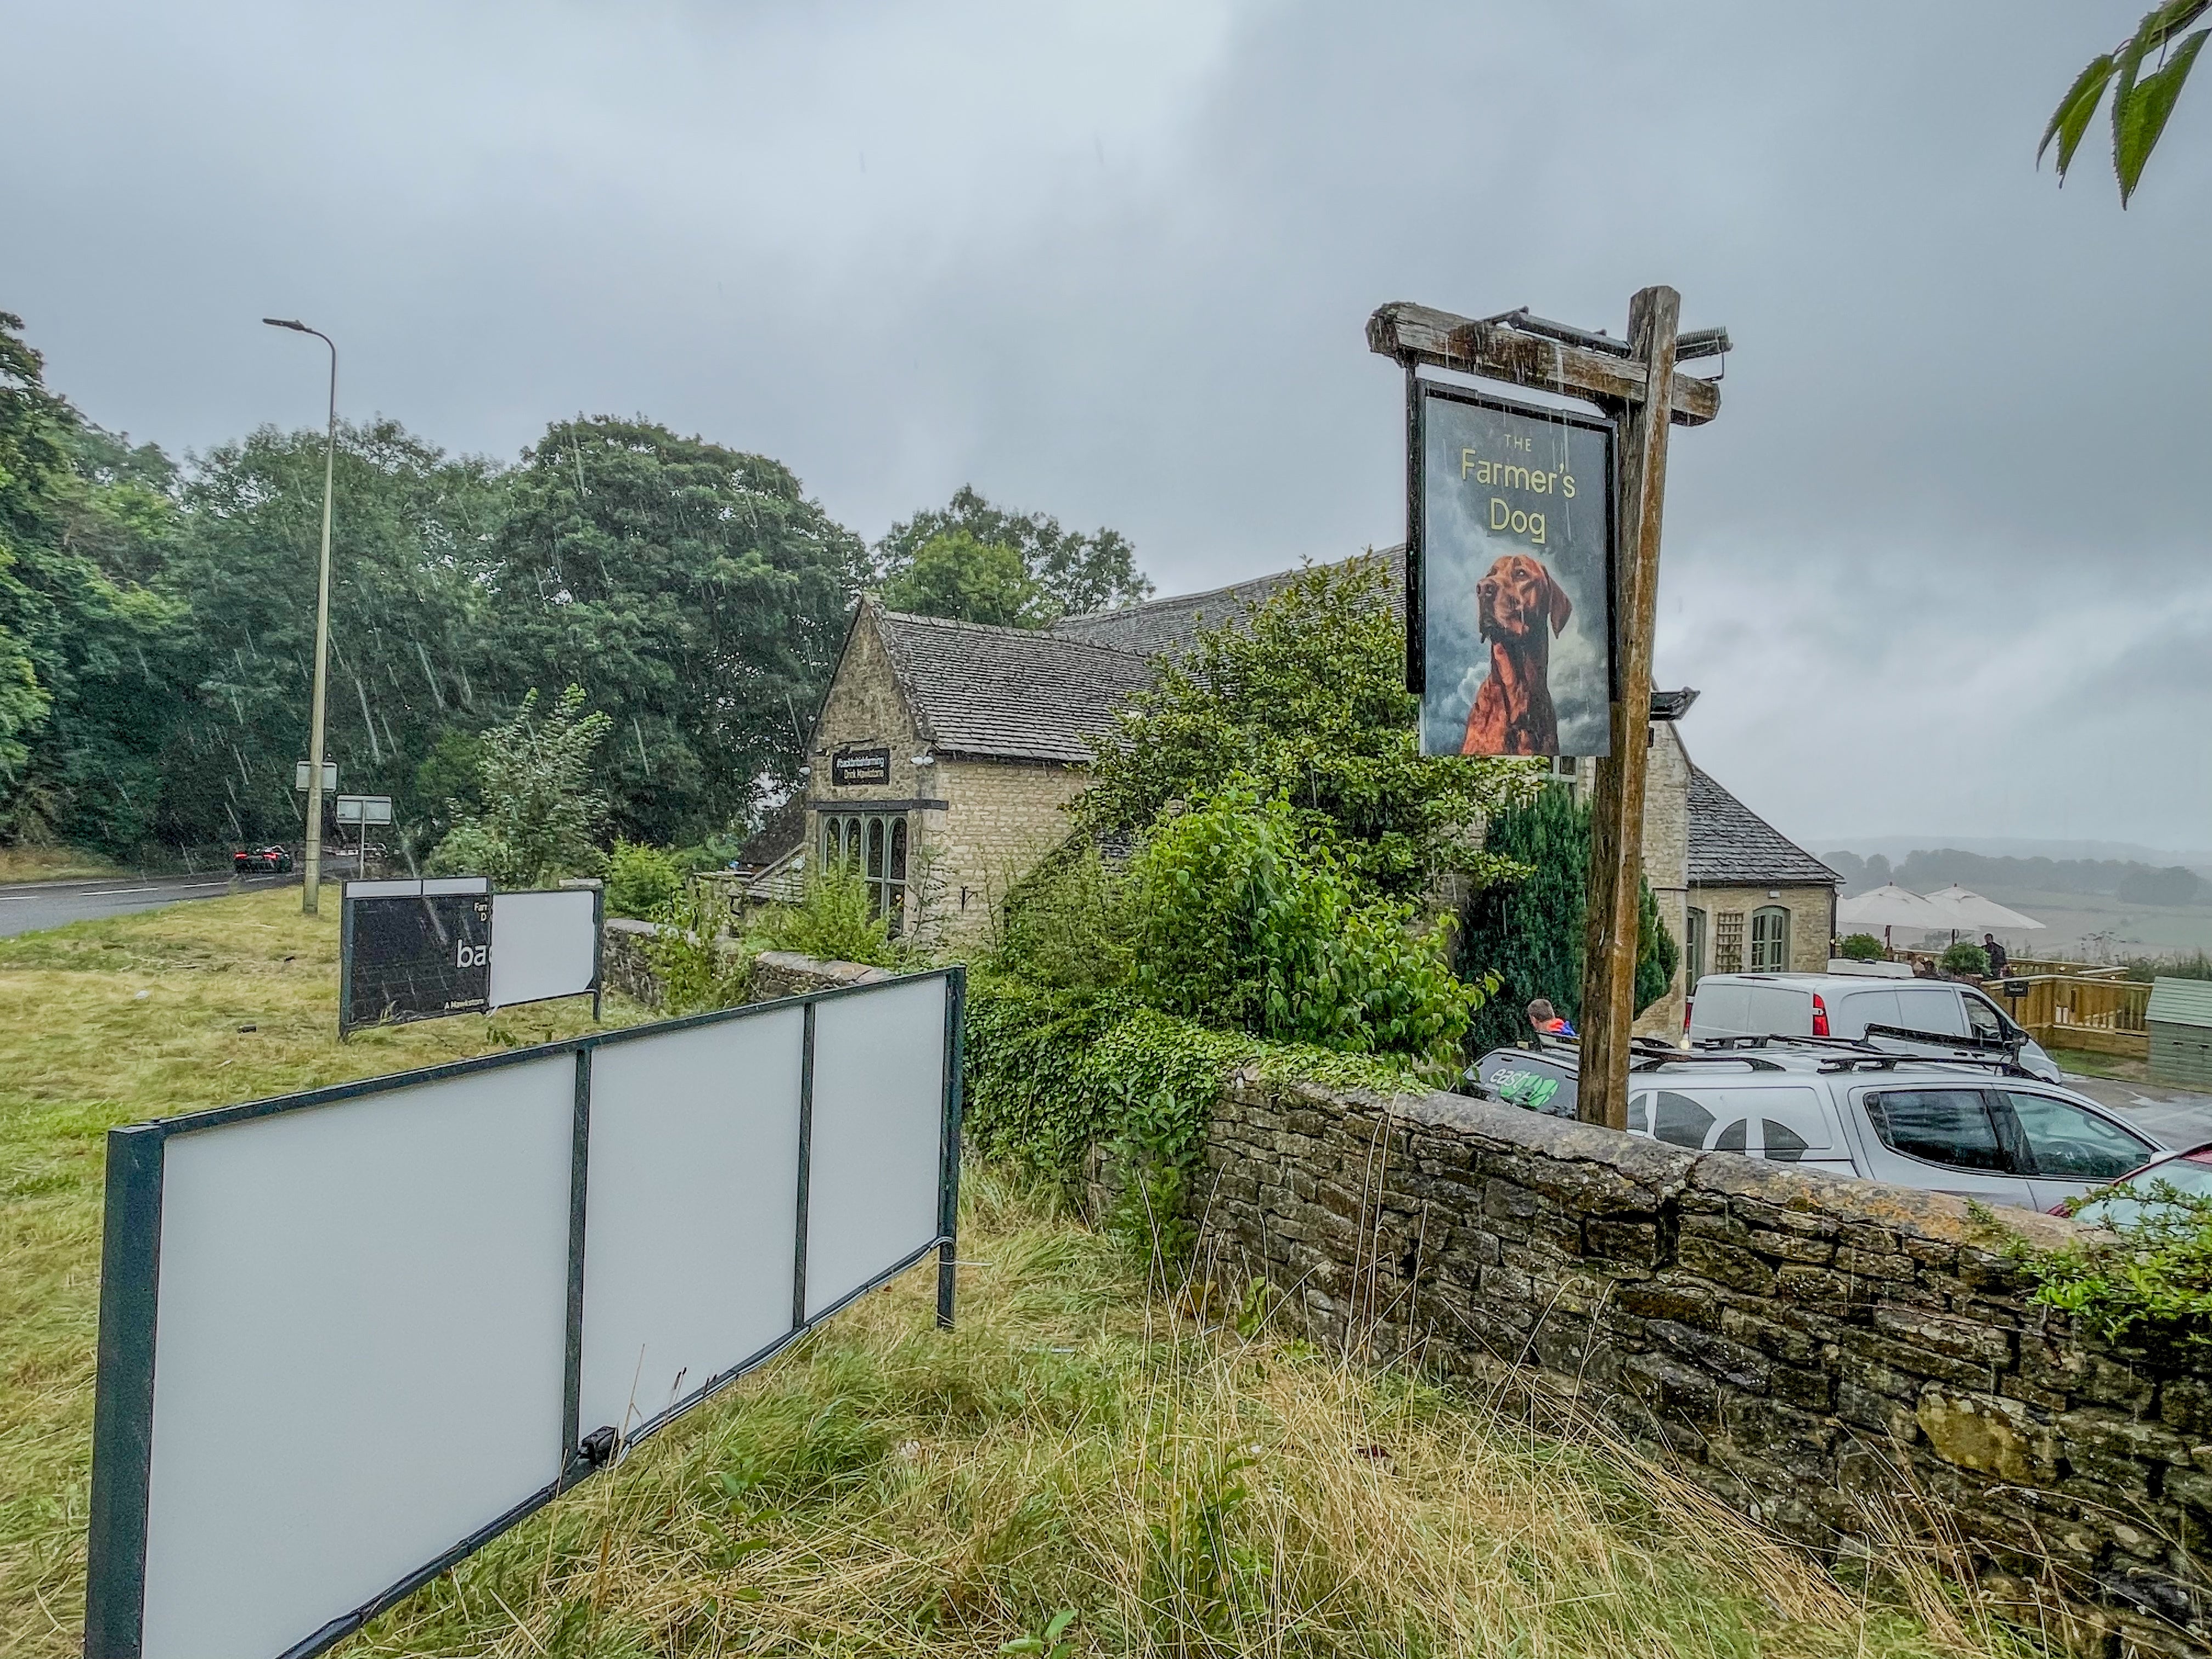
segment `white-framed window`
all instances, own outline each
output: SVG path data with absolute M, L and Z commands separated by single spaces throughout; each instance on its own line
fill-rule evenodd
M 1685 990 L 1693 994 L 1696 986 L 1705 972 L 1707 915 L 1703 908 L 1692 907 L 1686 909 L 1683 955 Z
M 1754 910 L 1750 920 L 1751 971 L 1784 971 L 1788 969 L 1790 957 L 1790 913 L 1781 906 L 1769 905 Z
M 901 932 L 906 910 L 909 863 L 909 826 L 906 813 L 824 813 L 820 840 L 825 868 L 841 865 L 858 872 L 869 890 L 871 916 L 886 917 L 894 936 Z

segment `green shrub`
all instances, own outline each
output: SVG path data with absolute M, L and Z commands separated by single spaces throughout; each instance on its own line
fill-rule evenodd
M 1241 778 L 1290 803 L 1303 842 L 1331 850 L 1357 895 L 1419 902 L 1447 871 L 1487 882 L 1511 870 L 1467 828 L 1536 793 L 1543 768 L 1530 760 L 1421 756 L 1418 750 L 1417 700 L 1406 690 L 1405 623 L 1389 603 L 1395 566 L 1380 556 L 1302 570 L 1257 609 L 1218 615 L 1127 708 L 1099 744 L 1091 786 L 1071 808 L 1077 824 L 1092 836 L 1133 840 L 1150 835 L 1177 803 L 1209 799 Z
M 511 720 L 481 734 L 477 745 L 480 804 L 474 812 L 457 812 L 456 826 L 434 850 L 427 866 L 433 874 L 485 874 L 498 886 L 514 890 L 549 886 L 562 877 L 597 874 L 603 862 L 595 841 L 609 809 L 606 796 L 592 786 L 598 771 L 595 756 L 612 722 L 605 712 L 585 713 L 585 690 L 572 684 L 550 710 L 539 714 L 536 690 L 527 693 Z
M 2186 1353 L 2199 1365 L 2212 1353 L 2212 1199 L 2184 1192 L 2168 1182 L 2154 1182 L 2145 1195 L 2149 1200 L 2134 1218 L 2116 1227 L 2119 1243 L 2094 1237 L 2057 1250 L 2039 1251 L 2015 1239 L 2007 1254 L 2037 1281 L 2032 1300 L 2074 1316 L 2106 1340 L 2154 1345 Z
M 1948 947 L 1941 959 L 1941 966 L 1945 973 L 1961 977 L 1984 977 L 1989 973 L 1989 959 L 1983 946 L 1963 941 Z
M 2125 977 L 2132 981 L 2148 982 L 2159 977 L 2212 980 L 2212 954 L 2200 948 L 2193 952 L 2161 957 L 2137 957 L 2127 959 Z
M 998 969 L 1049 987 L 1085 991 L 1103 991 L 1128 987 L 1134 975 L 1136 915 L 1126 873 L 1108 865 L 1094 845 L 1083 844 L 1066 847 L 1048 858 L 1013 888 L 999 908 L 994 957 Z
M 1331 853 L 1306 841 L 1292 808 L 1280 798 L 1262 801 L 1241 781 L 1200 808 L 1157 824 L 1134 861 L 1131 876 L 1138 909 L 1134 987 L 1144 1001 L 1170 1013 L 1264 1036 L 1358 1054 L 1389 1050 L 1447 1065 L 1487 988 L 1465 983 L 1450 972 L 1447 933 L 1440 924 L 1418 928 L 1411 903 L 1380 899 L 1360 904 Z
M 1864 962 L 1880 961 L 1883 957 L 1884 951 L 1881 939 L 1871 934 L 1861 933 L 1846 936 L 1841 942 L 1839 948 L 1841 955 L 1844 959 Z
M 650 846 L 618 838 L 607 861 L 605 874 L 606 908 L 615 915 L 634 918 L 649 918 L 676 900 L 683 890 L 683 878 L 671 856 Z
M 1457 954 L 1462 975 L 1494 975 L 1499 988 L 1473 1017 L 1466 1042 L 1470 1052 L 1516 1044 L 1528 1036 L 1524 1008 L 1534 998 L 1548 999 L 1562 1016 L 1579 1027 L 1589 842 L 1589 809 L 1576 804 L 1565 787 L 1548 787 L 1529 805 L 1500 812 L 1489 821 L 1486 842 L 1496 854 L 1527 872 L 1522 878 L 1498 882 L 1478 891 L 1468 905 Z M 1665 994 L 1679 965 L 1679 948 L 1664 927 L 1647 883 L 1639 894 L 1639 943 L 1635 999 L 1638 1012 Z
M 964 1134 L 973 1152 L 1068 1186 L 1081 1181 L 1091 1150 L 1104 1151 L 1121 1181 L 1123 1198 L 1113 1220 L 1163 1258 L 1174 1258 L 1190 1243 L 1188 1216 L 1209 1115 L 1232 1069 L 1249 1064 L 1267 1076 L 1394 1093 L 1425 1087 L 1412 1065 L 1392 1056 L 1352 1056 L 1304 1046 L 1270 1043 L 1241 1032 L 1218 1030 L 1144 1006 L 1127 993 L 1088 994 L 1042 987 L 1012 976 L 987 971 L 970 973 L 966 1010 Z
M 659 925 L 644 948 L 663 994 L 662 1012 L 672 1018 L 737 1006 L 748 1000 L 750 963 L 742 952 L 718 942 L 719 908 L 711 891 L 703 888 L 684 889 L 679 882 L 676 895 L 662 903 L 652 918 Z
M 799 902 L 767 907 L 749 929 L 748 942 L 761 948 L 792 951 L 823 959 L 890 968 L 905 966 L 914 955 L 890 938 L 887 919 L 871 915 L 871 894 L 859 872 L 842 864 L 811 870 Z

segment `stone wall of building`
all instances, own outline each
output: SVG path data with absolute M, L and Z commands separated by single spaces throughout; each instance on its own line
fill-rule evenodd
M 2212 1541 L 2212 1378 L 2096 1344 L 2027 1301 L 1998 1228 L 1958 1200 L 1714 1152 L 1701 1154 L 1454 1095 L 1382 1100 L 1237 1077 L 1218 1105 L 1208 1143 L 1200 1267 L 1233 1297 L 1263 1275 L 1310 1338 L 1379 1358 L 1409 1357 L 1567 1420 L 1597 1419 L 1662 1455 L 1739 1512 L 1823 1556 L 1881 1539 L 1893 1520 L 1954 1538 L 1982 1589 L 2028 1623 L 2054 1623 L 2078 1650 L 2111 1655 L 2201 1655 L 2212 1641 L 2202 1553 Z M 2003 1226 L 2046 1245 L 2077 1236 L 2071 1222 L 2008 1212 Z
M 1789 970 L 1815 973 L 1824 969 L 1829 957 L 1832 889 L 1826 885 L 1788 887 L 1776 889 L 1700 885 L 1690 889 L 1686 903 L 1706 911 L 1707 972 L 1750 971 L 1750 917 L 1756 909 L 1778 904 L 1790 915 Z M 1732 935 L 1727 920 L 1731 915 L 1740 919 L 1732 936 L 1740 942 L 1732 958 L 1724 952 L 1723 943 Z M 1680 1004 L 1676 1004 L 1675 1031 L 1680 1030 Z
M 1688 758 L 1673 722 L 1654 722 L 1649 728 L 1650 739 L 1643 822 L 1643 868 L 1666 927 L 1679 949 L 1685 943 L 1688 856 Z M 1673 1037 L 1682 1030 L 1686 975 L 1680 965 L 1666 994 L 1638 1018 L 1632 1030 L 1638 1034 Z
M 1065 807 L 1088 787 L 1088 775 L 1071 767 L 943 757 L 938 768 L 951 811 L 930 842 L 927 910 L 947 940 L 974 940 L 988 933 L 991 914 L 1008 890 L 1073 832 Z

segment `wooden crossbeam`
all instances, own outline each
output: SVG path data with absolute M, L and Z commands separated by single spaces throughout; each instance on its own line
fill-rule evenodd
M 1594 401 L 1612 408 L 1644 402 L 1647 381 L 1644 364 L 1632 357 L 1613 355 L 1514 328 L 1507 323 L 1473 319 L 1409 302 L 1393 302 L 1376 310 L 1366 325 L 1370 349 L 1407 363 L 1419 363 Z M 1716 382 L 1681 373 L 1671 374 L 1671 423 L 1697 426 L 1716 418 L 1722 396 Z

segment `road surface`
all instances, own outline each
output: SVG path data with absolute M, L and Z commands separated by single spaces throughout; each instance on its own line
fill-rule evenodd
M 234 880 L 226 874 L 208 873 L 198 876 L 153 878 L 113 877 L 68 881 L 0 884 L 0 938 L 52 927 L 76 921 L 118 915 L 179 902 L 299 883 L 299 874 L 252 876 Z
M 2212 1096 L 2166 1085 L 2068 1074 L 2064 1078 L 2065 1086 L 2110 1107 L 2135 1121 L 2145 1133 L 2172 1148 L 2181 1150 L 2212 1141 Z

